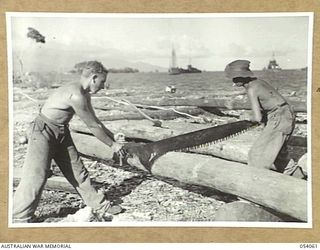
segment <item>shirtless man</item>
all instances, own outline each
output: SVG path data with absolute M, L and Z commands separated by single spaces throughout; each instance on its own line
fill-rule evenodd
M 254 77 L 253 73 L 249 68 L 250 61 L 245 60 L 237 60 L 228 64 L 225 69 L 226 76 L 231 79 L 237 87 L 244 87 L 247 93 L 253 111 L 251 116 L 245 115 L 241 116 L 241 119 L 254 121 L 265 124 L 264 129 L 249 151 L 248 160 L 248 165 L 268 169 L 272 169 L 285 174 L 291 175 L 295 172 L 296 168 L 293 161 L 289 158 L 287 148 L 287 142 L 293 131 L 295 124 L 295 116 L 293 110 L 284 98 L 284 97 L 279 94 L 278 91 L 265 81 Z
M 106 213 L 110 211 L 110 203 L 101 192 L 97 191 L 91 184 L 88 172 L 84 166 L 74 145 L 67 125 L 75 113 L 83 120 L 94 135 L 100 140 L 108 146 L 112 148 L 115 153 L 122 154 L 122 145 L 114 141 L 113 135 L 99 120 L 95 114 L 91 104 L 91 95 L 96 93 L 103 88 L 109 87 L 106 83 L 107 74 L 108 72 L 101 63 L 94 61 L 87 62 L 82 70 L 79 81 L 64 85 L 56 90 L 47 100 L 43 106 L 39 114 L 31 124 L 27 154 L 25 159 L 21 181 L 14 195 L 13 208 L 13 218 L 15 223 L 20 222 L 30 222 L 39 203 L 42 191 L 46 182 L 52 159 L 55 161 L 64 175 L 77 191 L 83 199 L 87 206 L 93 209 L 95 214 L 103 216 Z

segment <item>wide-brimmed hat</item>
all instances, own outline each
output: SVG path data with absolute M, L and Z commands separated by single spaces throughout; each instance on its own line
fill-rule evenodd
M 225 73 L 226 77 L 232 79 L 238 77 L 249 77 L 253 76 L 253 72 L 249 69 L 250 61 L 246 60 L 235 60 L 227 65 L 225 69 Z

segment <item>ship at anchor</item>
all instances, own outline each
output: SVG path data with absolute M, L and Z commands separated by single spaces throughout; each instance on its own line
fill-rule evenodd
M 282 70 L 278 63 L 277 62 L 275 58 L 275 54 L 274 52 L 270 61 L 269 59 L 269 62 L 266 68 L 265 66 L 263 70 L 278 71 Z
M 170 75 L 174 75 L 190 73 L 201 73 L 202 71 L 192 66 L 191 63 L 187 66 L 187 69 L 182 68 L 178 67 L 177 66 L 177 60 L 176 53 L 174 48 L 172 48 L 171 57 L 171 61 L 170 66 L 168 72 Z

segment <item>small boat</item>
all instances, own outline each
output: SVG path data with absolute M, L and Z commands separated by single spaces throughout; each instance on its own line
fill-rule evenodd
M 176 67 L 170 67 L 168 71 L 170 75 L 176 75 L 181 73 L 180 70 L 180 68 Z
M 194 67 L 193 68 L 191 64 L 189 64 L 187 68 L 187 69 L 180 68 L 180 72 L 183 73 L 201 73 L 202 71 Z

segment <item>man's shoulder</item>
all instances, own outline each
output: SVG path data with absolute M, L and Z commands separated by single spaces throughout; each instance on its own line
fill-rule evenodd
M 256 89 L 260 89 L 264 88 L 267 83 L 263 80 L 258 78 L 250 82 L 249 87 L 249 88 Z
M 80 90 L 80 86 L 81 87 L 77 82 L 69 82 L 65 84 L 58 89 L 63 89 L 64 91 L 68 91 L 67 92 Z
M 88 102 L 88 100 L 90 97 L 90 95 L 86 94 L 83 90 L 79 85 L 75 83 L 76 84 L 71 84 L 66 90 L 66 95 L 69 100 L 75 105 L 79 105 L 81 106 Z
M 79 85 L 75 83 L 67 83 L 59 88 L 55 91 L 54 98 L 58 98 L 62 101 L 66 103 L 71 102 L 69 101 L 76 102 L 74 101 L 78 102 L 85 98 L 83 94 Z
M 68 83 L 64 85 L 57 90 L 62 94 L 66 96 L 74 95 L 75 96 L 79 96 L 79 98 L 82 94 L 83 95 L 81 91 L 81 87 L 76 83 Z

